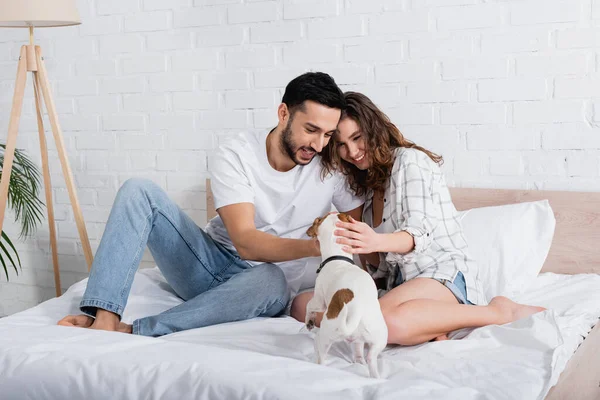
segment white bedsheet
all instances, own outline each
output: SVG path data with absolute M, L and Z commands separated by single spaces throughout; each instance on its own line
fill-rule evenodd
M 333 346 L 324 366 L 313 363 L 312 334 L 292 318 L 259 319 L 192 330 L 155 338 L 55 326 L 56 320 L 69 313 L 75 313 L 86 284 L 86 279 L 74 285 L 60 298 L 50 300 L 28 310 L 0 320 L 0 399 L 238 399 L 449 399 L 542 399 L 564 369 L 568 360 L 600 316 L 600 276 L 542 274 L 528 292 L 514 300 L 550 308 L 545 312 L 505 326 L 488 326 L 456 335 L 467 334 L 465 338 L 410 347 L 387 347 L 379 361 L 382 380 L 369 379 L 366 366 L 350 363 L 350 346 L 342 343 Z M 137 272 L 125 317 L 126 322 L 170 308 L 181 302 L 169 289 L 157 268 Z

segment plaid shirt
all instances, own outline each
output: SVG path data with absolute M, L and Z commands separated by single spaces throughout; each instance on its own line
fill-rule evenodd
M 415 248 L 409 253 L 403 255 L 396 253 L 380 253 L 380 266 L 367 266 L 373 278 L 386 278 L 385 292 L 390 290 L 402 282 L 418 277 L 423 277 L 453 281 L 460 270 L 464 274 L 467 288 L 467 299 L 474 304 L 485 304 L 486 300 L 478 276 L 478 267 L 468 252 L 466 240 L 442 173 L 438 165 L 423 152 L 415 149 L 405 148 L 397 148 L 392 173 L 385 191 L 382 223 L 374 230 L 379 233 L 389 233 L 406 231 L 414 237 Z M 363 214 L 363 221 L 373 227 L 373 215 L 372 206 L 373 190 L 367 193 Z

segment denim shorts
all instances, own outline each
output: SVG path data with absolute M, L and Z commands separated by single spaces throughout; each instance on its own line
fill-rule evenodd
M 443 279 L 435 279 L 447 287 L 453 294 L 456 298 L 460 304 L 466 304 L 470 305 L 474 304 L 467 300 L 467 296 L 466 283 L 463 273 L 459 271 L 454 280 L 455 281 L 451 281 Z

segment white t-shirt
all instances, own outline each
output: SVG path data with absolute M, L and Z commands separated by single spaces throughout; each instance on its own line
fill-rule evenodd
M 283 238 L 308 239 L 306 232 L 316 218 L 324 215 L 330 211 L 332 203 L 338 211 L 349 211 L 363 204 L 364 199 L 354 195 L 348 187 L 344 175 L 337 173 L 331 174 L 322 181 L 320 157 L 316 156 L 308 165 L 298 165 L 286 172 L 280 172 L 272 168 L 268 161 L 266 149 L 266 138 L 269 132 L 243 133 L 232 138 L 218 148 L 209 158 L 209 167 L 211 174 L 211 184 L 216 208 L 238 203 L 253 203 L 255 208 L 255 225 L 258 230 Z M 320 256 L 277 263 L 286 276 L 292 295 L 305 288 L 314 287 Z M 207 223 L 206 231 L 214 240 L 235 251 L 235 249 L 220 217 L 216 216 Z M 249 260 L 251 264 L 263 263 Z

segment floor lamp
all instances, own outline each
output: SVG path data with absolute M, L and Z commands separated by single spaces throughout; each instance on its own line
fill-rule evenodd
M 55 280 L 56 295 L 61 296 L 60 274 L 58 260 L 56 233 L 46 139 L 43 124 L 43 116 L 42 103 L 46 105 L 47 111 L 75 218 L 76 223 L 89 271 L 93 260 L 92 252 L 80 206 L 77 197 L 72 174 L 66 154 L 65 148 L 42 54 L 40 47 L 34 45 L 33 34 L 34 27 L 55 27 L 81 24 L 76 6 L 76 0 L 0 0 L 0 27 L 20 27 L 29 29 L 29 45 L 23 45 L 20 50 L 14 93 L 7 138 L 4 161 L 0 183 L 0 233 L 4 220 L 11 172 L 26 83 L 27 71 L 32 73 L 38 130 L 41 150 L 42 166 L 50 235 L 50 240 Z

